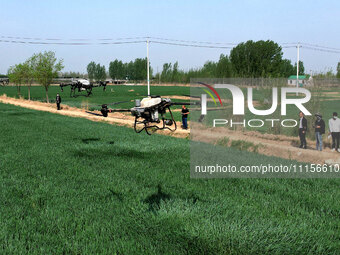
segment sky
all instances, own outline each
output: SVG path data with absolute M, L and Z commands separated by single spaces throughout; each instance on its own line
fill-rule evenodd
M 238 43 L 249 40 L 272 40 L 280 44 L 285 43 L 300 42 L 340 48 L 340 35 L 339 31 L 340 17 L 340 1 L 334 0 L 317 0 L 313 1 L 301 0 L 212 0 L 208 1 L 194 0 L 171 0 L 166 1 L 136 0 L 116 1 L 60 0 L 56 1 L 20 0 L 0 0 L 0 36 L 52 38 L 59 38 L 66 42 L 73 38 L 94 40 L 106 38 L 143 37 L 147 36 L 168 38 L 182 40 L 191 40 L 230 43 Z M 80 46 L 60 45 L 35 45 L 0 42 L 0 73 L 6 73 L 10 66 L 24 61 L 35 53 L 47 50 L 55 51 L 57 57 L 64 60 L 64 71 L 73 71 L 86 72 L 86 66 L 92 60 L 108 67 L 111 60 L 118 59 L 128 61 L 146 57 L 146 43 L 122 45 L 84 45 Z M 179 68 L 186 70 L 202 66 L 208 60 L 217 61 L 221 53 L 229 55 L 229 49 L 212 49 L 162 45 L 150 43 L 150 63 L 154 72 L 161 71 L 163 63 L 179 61 Z M 337 64 L 340 60 L 340 54 L 309 50 L 302 47 L 300 51 L 300 58 L 304 63 L 306 72 L 324 72 L 331 69 L 335 72 Z M 283 49 L 285 57 L 296 63 L 296 48 Z

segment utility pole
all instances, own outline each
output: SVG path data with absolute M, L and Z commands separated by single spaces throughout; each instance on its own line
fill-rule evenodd
M 157 65 L 157 69 L 158 79 L 158 83 L 160 86 L 160 73 L 158 71 L 158 67 Z
M 297 82 L 296 86 L 299 87 L 299 56 L 300 58 L 299 54 L 300 44 L 299 42 L 297 45 L 297 76 L 296 80 L 297 78 L 296 82 Z
M 148 38 L 146 44 L 147 42 L 147 82 L 148 92 L 148 96 L 150 96 L 150 84 L 149 69 L 149 40 Z
M 298 41 L 297 48 L 297 69 L 296 84 L 297 89 L 299 86 L 299 60 L 300 56 L 299 55 L 300 44 Z M 298 92 L 297 91 L 296 96 L 298 96 Z

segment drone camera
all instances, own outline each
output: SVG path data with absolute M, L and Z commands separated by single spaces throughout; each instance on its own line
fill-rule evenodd
M 170 126 L 174 125 L 173 124 L 173 121 L 170 119 L 166 119 L 165 121 L 165 125 Z

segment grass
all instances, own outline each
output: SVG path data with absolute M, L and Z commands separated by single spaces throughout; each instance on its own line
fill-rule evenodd
M 259 148 L 264 146 L 260 144 L 255 144 L 252 142 L 241 140 L 232 140 L 231 142 L 229 137 L 225 137 L 220 139 L 216 142 L 216 145 L 219 145 L 225 147 L 231 147 L 241 151 L 248 151 L 256 153 L 258 153 Z
M 0 147 L 0 202 L 0 254 L 340 254 L 340 230 L 339 180 L 300 179 L 189 179 L 189 140 L 157 135 L 150 136 L 135 134 L 132 129 L 26 109 L 9 105 L 0 104 L 0 122 L 1 126 Z M 231 164 L 250 164 L 259 162 L 278 163 L 291 163 L 289 161 L 224 147 Z
M 257 153 L 260 147 L 260 144 L 255 145 L 254 143 L 246 141 L 240 140 L 233 140 L 231 143 L 231 147 L 235 148 L 239 150 L 251 151 L 255 153 Z
M 135 105 L 134 100 L 146 97 L 147 91 L 146 86 L 136 86 L 115 85 L 107 87 L 105 92 L 102 88 L 93 88 L 93 95 L 86 97 L 86 91 L 80 92 L 76 91 L 77 97 L 70 97 L 70 87 L 65 87 L 62 93 L 59 86 L 50 86 L 49 91 L 49 96 L 50 102 L 55 102 L 55 97 L 58 92 L 62 98 L 62 103 L 73 107 L 84 108 L 88 108 L 88 110 L 99 110 L 102 104 L 107 103 L 105 104 L 116 102 L 130 101 L 131 102 L 108 106 L 111 108 L 130 108 Z M 181 86 L 152 86 L 151 91 L 152 95 L 170 96 L 173 95 L 190 95 L 190 88 Z M 31 86 L 31 99 L 38 101 L 46 101 L 45 90 L 40 86 Z M 13 86 L 7 86 L 3 87 L 0 87 L 0 94 L 6 94 L 11 97 L 17 97 L 17 89 Z M 28 88 L 23 86 L 21 89 L 21 94 L 23 98 L 28 99 Z M 176 121 L 181 121 L 181 116 L 180 112 L 173 112 Z M 172 99 L 172 101 L 179 102 L 190 102 L 187 100 Z M 182 106 L 175 106 L 171 109 L 178 109 Z

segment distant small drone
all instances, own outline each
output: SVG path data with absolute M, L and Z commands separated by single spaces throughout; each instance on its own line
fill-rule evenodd
M 101 107 L 101 112 L 103 117 L 107 117 L 108 113 L 115 112 L 130 112 L 135 118 L 134 127 L 135 133 L 141 133 L 144 129 L 148 135 L 151 135 L 151 130 L 162 130 L 166 129 L 173 132 L 177 129 L 177 125 L 170 108 L 175 105 L 191 105 L 191 103 L 185 102 L 172 102 L 170 98 L 163 98 L 159 96 L 149 96 L 141 100 L 137 98 L 135 101 L 135 107 L 128 109 L 109 109 L 107 106 L 111 104 L 103 104 Z M 170 113 L 170 118 L 164 118 L 167 111 Z M 111 103 L 114 104 L 119 104 L 124 102 Z M 143 127 L 139 128 L 141 124 Z M 161 125 L 156 125 L 161 123 Z
M 70 94 L 71 98 L 72 96 L 75 97 L 76 95 L 76 91 L 78 88 L 78 92 L 86 91 L 87 92 L 87 96 L 90 96 L 92 93 L 92 89 L 95 87 L 103 87 L 103 91 L 107 90 L 106 89 L 106 86 L 108 82 L 109 81 L 99 81 L 95 83 L 93 83 L 85 79 L 75 79 L 68 83 L 60 83 L 60 87 L 62 92 L 63 92 L 63 87 L 70 86 L 71 86 L 71 90 Z
M 10 84 L 9 83 L 9 78 L 0 78 L 0 85 L 3 86 Z

